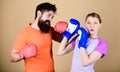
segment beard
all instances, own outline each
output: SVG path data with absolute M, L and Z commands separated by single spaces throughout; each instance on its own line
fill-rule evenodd
M 41 31 L 41 32 L 46 33 L 48 33 L 50 29 L 50 21 L 48 20 L 44 20 L 46 21 L 38 21 L 38 26 Z

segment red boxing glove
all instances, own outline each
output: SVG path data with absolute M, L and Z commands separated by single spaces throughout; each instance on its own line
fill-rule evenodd
M 37 46 L 34 44 L 28 44 L 24 49 L 20 51 L 20 59 L 25 58 L 29 58 L 33 57 L 37 55 Z
M 60 22 L 57 22 L 54 28 L 55 31 L 62 33 L 66 31 L 68 25 L 67 22 L 63 21 L 58 21 Z

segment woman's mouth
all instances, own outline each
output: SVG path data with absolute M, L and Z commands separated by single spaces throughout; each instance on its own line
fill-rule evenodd
M 94 29 L 90 29 L 90 31 L 94 31 Z

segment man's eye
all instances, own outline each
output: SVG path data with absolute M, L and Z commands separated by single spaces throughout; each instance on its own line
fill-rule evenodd
M 50 17 L 53 19 L 54 17 L 55 16 Z
M 47 15 L 50 17 L 51 15 L 52 14 Z

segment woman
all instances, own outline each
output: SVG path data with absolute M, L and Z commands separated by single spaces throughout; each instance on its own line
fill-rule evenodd
M 86 42 L 87 48 L 81 47 L 79 49 L 78 44 L 79 40 L 79 36 L 78 36 L 75 38 L 69 43 L 67 42 L 69 42 L 66 37 L 64 37 L 60 45 L 58 50 L 57 55 L 63 55 L 68 53 L 73 50 L 74 50 L 72 64 L 71 71 L 69 72 L 94 72 L 94 65 L 96 62 L 97 61 L 105 56 L 106 56 L 107 48 L 107 42 L 106 42 L 102 39 L 98 37 L 98 32 L 101 27 L 102 23 L 100 16 L 96 13 L 91 13 L 87 15 L 85 21 L 85 26 L 88 31 L 89 35 L 89 37 L 87 43 Z

